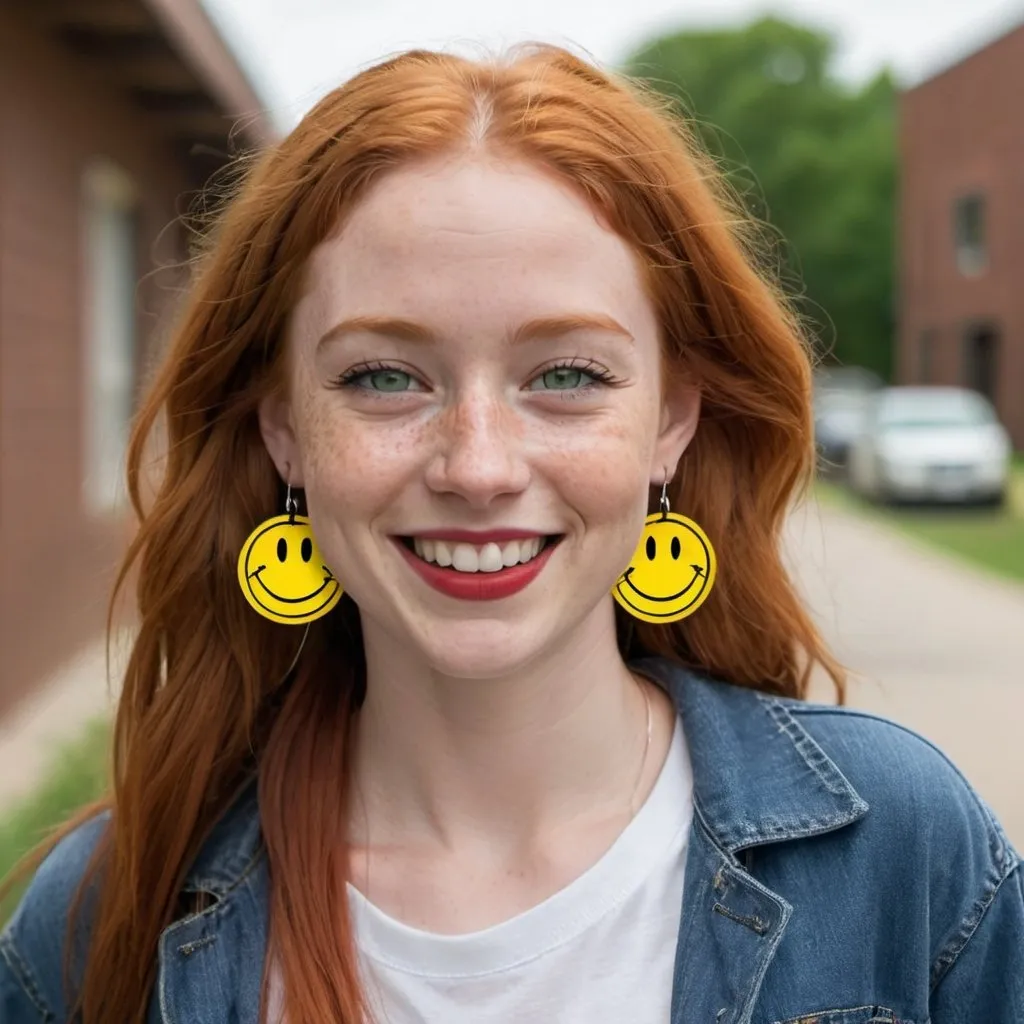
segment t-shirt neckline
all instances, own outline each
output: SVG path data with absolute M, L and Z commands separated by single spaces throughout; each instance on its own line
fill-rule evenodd
M 599 860 L 566 886 L 538 904 L 505 921 L 482 930 L 456 935 L 435 934 L 412 927 L 383 912 L 352 885 L 347 886 L 357 941 L 362 954 L 387 967 L 411 974 L 451 978 L 477 976 L 508 970 L 539 957 L 578 936 L 634 893 L 673 850 L 677 849 L 680 830 L 690 826 L 693 786 L 692 771 L 681 722 L 677 718 L 668 756 L 646 801 Z

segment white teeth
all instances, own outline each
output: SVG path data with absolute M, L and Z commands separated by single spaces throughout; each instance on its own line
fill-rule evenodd
M 479 571 L 479 556 L 476 548 L 470 544 L 455 544 L 452 554 L 452 567 L 458 571 L 470 573 Z
M 487 573 L 496 572 L 503 568 L 503 561 L 502 552 L 499 546 L 495 543 L 487 543 L 480 551 L 478 555 L 478 567 L 479 571 Z
M 492 542 L 478 547 L 470 544 L 413 538 L 413 546 L 416 554 L 425 561 L 435 563 L 442 567 L 451 567 L 458 571 L 469 573 L 481 572 L 492 573 L 502 569 L 529 562 L 539 554 L 543 546 L 543 538 L 537 537 L 520 541 L 511 541 L 501 545 Z

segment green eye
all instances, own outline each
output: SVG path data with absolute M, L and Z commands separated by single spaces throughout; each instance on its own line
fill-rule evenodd
M 409 390 L 413 382 L 411 375 L 405 372 L 394 369 L 378 370 L 365 375 L 363 379 L 367 382 L 368 389 L 383 392 L 400 392 Z
M 539 376 L 531 387 L 531 390 L 574 390 L 579 388 L 592 378 L 579 368 L 567 367 L 555 367 Z

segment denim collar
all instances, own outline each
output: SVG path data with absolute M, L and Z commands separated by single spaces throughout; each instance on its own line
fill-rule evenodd
M 868 813 L 868 805 L 790 710 L 798 702 L 710 679 L 661 658 L 650 658 L 630 666 L 667 690 L 681 716 L 693 767 L 695 804 L 717 844 L 730 853 L 765 844 L 800 839 L 825 833 L 851 824 Z
M 792 713 L 793 701 L 711 679 L 662 658 L 645 658 L 630 666 L 669 693 L 682 719 L 692 762 L 696 811 L 716 843 L 731 855 L 754 846 L 811 837 L 847 826 L 867 813 L 868 805 Z M 255 867 L 262 854 L 256 783 L 253 779 L 211 833 L 186 878 L 185 890 L 222 896 L 237 885 Z

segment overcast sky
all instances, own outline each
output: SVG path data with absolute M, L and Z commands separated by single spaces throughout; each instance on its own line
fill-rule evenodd
M 773 4 L 755 0 L 203 0 L 282 124 L 292 124 L 322 93 L 383 56 L 414 46 L 464 49 L 481 44 L 492 49 L 528 39 L 567 43 L 605 65 L 614 65 L 638 44 L 663 31 L 693 26 L 738 25 L 764 13 L 774 13 L 834 32 L 840 44 L 837 73 L 859 81 L 888 63 L 904 83 L 914 84 L 1024 20 L 1024 0 L 777 0 Z

